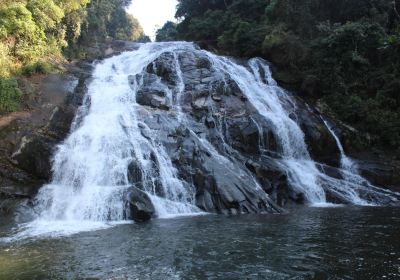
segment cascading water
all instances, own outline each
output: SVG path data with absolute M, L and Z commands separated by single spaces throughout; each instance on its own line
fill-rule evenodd
M 340 157 L 341 155 L 340 162 L 340 166 L 343 171 L 343 175 L 346 176 L 349 174 L 359 175 L 358 169 L 356 163 L 352 160 L 345 154 L 344 149 L 338 137 L 331 126 L 330 126 L 326 120 L 322 118 L 323 121 L 329 131 L 335 140 L 335 141 L 340 152 Z
M 357 165 L 352 159 L 347 156 L 340 140 L 334 130 L 325 119 L 321 117 L 323 122 L 334 139 L 340 152 L 340 172 L 343 178 L 340 184 L 336 183 L 332 185 L 341 187 L 337 190 L 346 196 L 347 200 L 355 204 L 364 205 L 378 205 L 382 201 L 388 200 L 394 202 L 398 201 L 399 195 L 390 191 L 381 189 L 374 186 L 367 180 L 360 175 Z M 330 177 L 326 175 L 322 177 L 327 181 L 333 181 Z
M 318 183 L 318 171 L 314 163 L 310 157 L 304 139 L 304 134 L 297 123 L 289 117 L 290 112 L 286 111 L 282 104 L 284 100 L 290 101 L 290 99 L 272 78 L 270 70 L 267 64 L 260 59 L 252 59 L 248 62 L 252 72 L 224 57 L 219 57 L 210 53 L 207 53 L 214 65 L 219 71 L 224 72 L 236 82 L 242 91 L 256 109 L 271 125 L 274 129 L 274 134 L 280 146 L 283 159 L 281 163 L 286 166 L 287 171 L 290 182 L 293 188 L 304 194 L 307 201 L 311 203 L 322 203 L 326 202 L 325 194 L 323 189 Z M 261 70 L 266 76 L 261 78 Z
M 123 220 L 124 210 L 121 203 L 124 190 L 130 187 L 127 172 L 131 163 L 138 163 L 141 174 L 143 189 L 152 197 L 158 216 L 162 217 L 170 215 L 191 213 L 200 211 L 194 206 L 194 193 L 190 186 L 186 186 L 177 176 L 176 171 L 162 146 L 154 139 L 157 132 L 148 128 L 139 114 L 140 107 L 136 102 L 136 93 L 141 85 L 142 80 L 128 79 L 133 75 L 140 74 L 148 64 L 167 49 L 161 48 L 156 49 L 153 45 L 143 45 L 139 51 L 131 53 L 127 53 L 108 59 L 103 63 L 98 65 L 93 75 L 94 80 L 89 87 L 90 108 L 82 123 L 59 148 L 54 161 L 54 180 L 50 188 L 53 193 L 51 207 L 45 211 L 44 215 L 54 218 L 101 220 Z M 161 186 L 164 198 L 156 197 L 157 184 Z M 159 173 L 160 182 L 155 182 L 155 173 Z M 157 172 L 153 166 L 154 159 L 157 163 Z M 41 193 L 49 193 L 45 187 Z M 147 138 L 144 136 L 142 130 L 146 131 Z M 69 192 L 65 192 L 63 185 Z M 53 186 L 57 186 L 55 191 Z
M 144 83 L 143 79 L 149 66 L 153 63 L 153 71 L 157 70 L 154 61 L 165 53 L 173 53 L 173 66 L 175 79 L 173 85 L 166 86 L 159 77 L 155 83 L 160 86 L 157 90 L 164 92 L 169 108 L 168 118 L 174 118 L 178 124 L 188 130 L 190 134 L 214 160 L 219 162 L 240 178 L 250 178 L 247 182 L 263 192 L 254 176 L 243 166 L 239 171 L 228 156 L 237 152 L 226 142 L 221 122 L 217 126 L 217 132 L 225 153 L 218 149 L 208 140 L 202 137 L 190 126 L 189 113 L 182 108 L 185 91 L 185 80 L 179 57 L 180 54 L 190 52 L 209 59 L 214 74 L 225 83 L 227 78 L 234 81 L 251 104 L 271 129 L 278 145 L 279 155 L 275 160 L 287 174 L 289 185 L 296 191 L 303 194 L 307 202 L 311 204 L 326 203 L 326 195 L 324 189 L 328 188 L 343 197 L 345 201 L 356 204 L 367 204 L 366 200 L 357 195 L 360 188 L 365 188 L 366 181 L 358 181 L 345 174 L 354 173 L 350 168 L 349 160 L 341 148 L 342 156 L 343 179 L 332 178 L 319 171 L 307 150 L 303 131 L 293 118 L 296 104 L 291 98 L 272 78 L 268 64 L 261 59 L 250 59 L 247 68 L 230 60 L 196 48 L 193 44 L 183 42 L 143 44 L 137 51 L 123 53 L 97 64 L 84 102 L 73 124 L 70 135 L 58 148 L 54 157 L 52 183 L 43 187 L 36 198 L 36 210 L 38 217 L 31 227 L 37 227 L 41 223 L 46 227 L 52 223 L 52 230 L 58 231 L 57 227 L 78 228 L 73 230 L 91 229 L 90 222 L 97 226 L 104 226 L 104 222 L 120 222 L 126 220 L 128 210 L 125 206 L 126 194 L 134 184 L 149 195 L 158 217 L 168 217 L 172 215 L 194 214 L 202 212 L 196 207 L 196 189 L 192 183 L 181 179 L 167 151 L 167 146 L 159 139 L 163 129 L 150 128 L 146 121 L 160 117 L 147 108 L 137 103 L 137 95 Z M 131 182 L 129 173 L 133 169 L 138 174 L 139 182 Z M 259 131 L 260 143 L 264 141 L 262 127 L 252 118 Z M 376 191 L 376 196 L 390 196 L 390 194 Z M 340 141 L 330 129 L 340 148 Z M 375 191 L 369 184 L 368 191 Z M 266 147 L 259 147 L 262 152 Z
M 296 104 L 286 92 L 278 86 L 272 75 L 267 63 L 261 59 L 257 58 L 252 59 L 248 62 L 251 72 L 226 58 L 208 54 L 216 62 L 217 68 L 228 73 L 238 84 L 242 91 L 257 110 L 274 128 L 274 134 L 277 139 L 281 149 L 282 159 L 278 161 L 284 165 L 291 187 L 303 194 L 308 202 L 315 205 L 323 205 L 327 202 L 324 188 L 334 193 L 345 202 L 358 205 L 378 205 L 384 201 L 388 203 L 398 201 L 398 194 L 372 186 L 368 181 L 361 177 L 355 169 L 355 164 L 345 155 L 339 139 L 328 126 L 338 144 L 341 154 L 341 167 L 342 179 L 332 178 L 318 169 L 308 153 L 304 138 L 304 134 L 297 123 L 290 116 L 294 115 Z

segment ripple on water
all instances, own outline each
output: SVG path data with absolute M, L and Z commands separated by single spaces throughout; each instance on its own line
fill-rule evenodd
M 155 220 L 145 224 L 130 224 L 113 226 L 67 236 L 53 235 L 36 239 L 34 235 L 22 242 L 0 243 L 0 279 L 68 279 L 85 278 L 114 279 L 321 279 L 335 278 L 342 279 L 400 279 L 400 249 L 398 235 L 399 221 L 392 218 L 400 215 L 400 209 L 393 208 L 347 207 L 336 208 L 300 208 L 285 215 L 253 215 L 226 217 L 214 215 Z

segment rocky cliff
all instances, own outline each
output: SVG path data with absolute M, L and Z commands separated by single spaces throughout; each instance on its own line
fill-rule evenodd
M 302 191 L 294 185 L 295 180 L 281 160 L 284 154 L 273 124 L 265 118 L 250 100 L 236 80 L 216 67 L 214 61 L 204 53 L 189 49 L 177 51 L 166 51 L 149 63 L 142 73 L 129 76 L 128 82 L 136 93 L 136 102 L 142 107 L 137 110 L 143 122 L 136 128 L 145 139 L 153 139 L 153 132 L 157 130 L 157 142 L 165 148 L 180 180 L 195 187 L 195 205 L 204 211 L 222 213 L 238 213 L 281 212 L 283 207 L 289 203 L 305 203 L 308 199 Z M 2 117 L 0 123 L 0 199 L 15 200 L 31 198 L 43 184 L 51 180 L 52 158 L 56 147 L 68 134 L 77 111 L 82 104 L 84 95 L 91 80 L 92 65 L 82 63 L 70 68 L 70 74 L 45 76 L 35 83 L 23 80 L 25 92 L 33 94 L 29 110 L 22 113 Z M 322 179 L 320 183 L 327 195 L 328 201 L 349 203 L 345 196 L 332 186 L 332 180 L 344 180 L 340 168 L 340 154 L 334 138 L 322 120 L 318 110 L 309 106 L 297 97 L 285 92 L 281 101 L 286 110 L 290 111 L 288 117 L 300 126 L 310 155 L 321 173 L 329 179 Z M 358 165 L 365 176 L 376 185 L 398 189 L 399 181 L 395 168 L 388 163 L 386 165 L 360 161 Z M 136 220 L 147 219 L 146 213 L 154 211 L 145 195 L 131 195 L 130 202 Z M 128 166 L 128 183 L 143 191 L 145 182 L 141 168 L 134 161 Z M 110 56 L 126 49 L 132 50 L 137 47 L 119 41 L 117 47 L 109 46 L 99 57 Z M 152 170 L 155 181 L 155 195 L 165 196 L 158 180 L 160 176 L 160 162 L 151 157 L 154 165 Z M 266 78 L 265 68 L 259 67 L 257 71 L 262 83 L 271 86 Z M 335 130 L 345 136 L 350 135 L 349 129 L 339 125 Z M 360 190 L 361 196 L 373 196 L 372 192 Z M 250 67 L 247 61 L 235 61 L 246 68 Z M 140 209 L 150 209 L 140 213 Z M 3 203 L 3 209 L 9 206 Z

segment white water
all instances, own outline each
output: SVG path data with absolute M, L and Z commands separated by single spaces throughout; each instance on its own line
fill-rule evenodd
M 297 123 L 290 117 L 296 106 L 290 97 L 272 78 L 268 65 L 262 59 L 253 59 L 249 61 L 249 69 L 237 64 L 228 58 L 220 57 L 208 52 L 195 49 L 193 44 L 180 42 L 159 44 L 143 44 L 138 51 L 129 52 L 107 59 L 96 66 L 84 104 L 80 109 L 72 127 L 72 133 L 58 148 L 54 158 L 52 183 L 42 188 L 36 200 L 38 216 L 34 222 L 24 226 L 30 233 L 24 235 L 36 236 L 47 233 L 64 234 L 105 227 L 124 221 L 127 214 L 124 204 L 126 194 L 129 190 L 128 168 L 131 163 L 135 163 L 140 169 L 142 180 L 142 189 L 147 192 L 155 207 L 157 216 L 161 218 L 166 218 L 178 215 L 192 215 L 202 213 L 195 205 L 195 189 L 191 184 L 180 180 L 164 146 L 156 140 L 159 132 L 148 127 L 143 119 L 156 117 L 144 107 L 136 104 L 136 94 L 143 81 L 135 76 L 142 73 L 148 65 L 165 52 L 173 52 L 178 85 L 173 89 L 165 88 L 172 109 L 181 125 L 188 125 L 188 119 L 182 107 L 182 99 L 185 92 L 185 84 L 178 56 L 180 52 L 190 51 L 209 58 L 216 73 L 220 74 L 222 79 L 229 77 L 234 80 L 252 105 L 271 127 L 280 149 L 281 159 L 277 160 L 286 170 L 291 187 L 303 195 L 309 204 L 325 205 L 326 200 L 324 188 L 327 184 L 330 189 L 355 204 L 367 204 L 358 195 L 356 191 L 361 183 L 347 177 L 342 180 L 332 178 L 320 172 L 308 152 L 304 139 L 304 134 Z M 198 141 L 214 158 L 228 167 L 232 164 L 229 158 L 219 153 L 209 141 L 200 137 L 189 128 L 190 132 Z M 342 163 L 345 174 L 350 172 L 348 161 L 341 148 L 343 158 Z M 240 170 L 238 176 L 249 175 L 248 170 Z M 225 149 L 231 149 L 220 132 Z M 257 188 L 261 189 L 254 177 L 251 183 Z M 340 142 L 336 136 L 337 144 L 341 147 Z M 255 124 L 262 130 L 261 125 Z
M 304 139 L 304 134 L 297 123 L 289 117 L 291 112 L 285 109 L 283 104 L 288 101 L 292 103 L 289 97 L 276 83 L 272 78 L 270 69 L 266 63 L 260 59 L 253 59 L 249 61 L 251 72 L 244 67 L 236 64 L 227 58 L 207 53 L 215 68 L 225 73 L 235 81 L 251 103 L 273 128 L 275 136 L 279 145 L 283 158 L 281 162 L 286 166 L 288 177 L 292 187 L 299 192 L 304 194 L 306 201 L 310 203 L 326 203 L 325 192 L 318 182 L 319 171 L 310 157 Z M 265 77 L 261 77 L 260 70 L 263 70 Z
M 336 136 L 336 140 L 342 152 L 342 167 L 343 179 L 337 179 L 329 176 L 319 170 L 309 154 L 304 138 L 304 134 L 298 124 L 292 119 L 295 115 L 296 104 L 288 94 L 281 88 L 277 84 L 273 78 L 268 64 L 264 60 L 257 58 L 251 59 L 248 64 L 251 71 L 227 58 L 219 56 L 206 52 L 216 70 L 226 74 L 235 81 L 257 111 L 273 128 L 274 135 L 280 148 L 282 158 L 279 162 L 283 165 L 287 173 L 291 187 L 298 192 L 303 194 L 307 202 L 318 207 L 324 205 L 330 207 L 332 203 L 326 203 L 326 196 L 324 188 L 335 194 L 347 203 L 359 205 L 379 205 L 380 201 L 397 201 L 398 194 L 375 187 L 359 175 L 354 169 L 356 165 L 344 154 L 343 147 Z
M 141 172 L 144 190 L 148 193 L 155 207 L 157 216 L 160 218 L 199 213 L 200 211 L 194 204 L 195 191 L 192 187 L 179 179 L 169 157 L 160 143 L 155 142 L 157 131 L 152 130 L 146 126 L 138 113 L 141 108 L 136 102 L 136 93 L 142 81 L 132 81 L 129 77 L 141 73 L 147 65 L 164 52 L 180 47 L 179 45 L 161 46 L 147 44 L 141 46 L 140 50 L 126 53 L 108 59 L 96 66 L 86 98 L 90 104 L 80 109 L 82 116 L 77 116 L 71 135 L 59 146 L 54 158 L 52 183 L 42 188 L 36 198 L 37 204 L 38 219 L 33 223 L 37 226 L 51 224 L 58 226 L 49 228 L 49 232 L 58 232 L 73 233 L 80 228 L 84 230 L 89 227 L 97 228 L 124 220 L 127 210 L 124 206 L 124 198 L 130 186 L 128 180 L 128 167 L 131 162 L 138 164 Z M 158 171 L 163 197 L 157 196 L 155 178 Z M 146 131 L 150 138 L 146 138 L 141 134 L 141 129 Z M 155 170 L 152 157 L 155 158 L 159 171 Z M 46 232 L 46 229 L 35 230 L 32 234 L 36 232 Z M 75 226 L 75 230 L 71 230 L 70 224 Z M 79 123 L 78 118 L 84 119 Z
M 340 152 L 340 172 L 344 180 L 338 180 L 325 175 L 323 178 L 337 189 L 336 191 L 344 195 L 346 199 L 354 204 L 363 205 L 379 205 L 379 198 L 383 197 L 396 203 L 398 194 L 394 193 L 390 191 L 381 189 L 374 186 L 367 180 L 360 175 L 357 165 L 352 159 L 347 156 L 339 138 L 332 127 L 328 123 L 326 120 L 321 117 L 322 120 L 334 139 Z M 370 194 L 368 199 L 361 197 L 359 191 Z
M 352 160 L 345 154 L 344 149 L 338 137 L 331 126 L 330 127 L 326 120 L 322 118 L 323 121 L 325 125 L 335 140 L 338 148 L 340 152 L 341 158 L 340 163 L 341 167 L 345 173 L 350 173 L 354 174 L 359 175 L 358 169 L 356 163 Z

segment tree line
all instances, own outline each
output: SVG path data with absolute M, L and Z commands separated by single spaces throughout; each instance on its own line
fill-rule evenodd
M 274 76 L 281 84 L 302 94 L 303 98 L 326 107 L 339 119 L 355 127 L 366 134 L 356 143 L 361 147 L 370 147 L 376 145 L 393 150 L 400 156 L 400 17 L 400 1 L 388 0 L 202 0 L 178 0 L 176 16 L 178 24 L 169 22 L 158 30 L 156 40 L 161 41 L 180 40 L 195 41 L 204 47 L 223 54 L 243 57 L 262 56 L 273 63 Z
M 103 42 L 111 38 L 115 39 L 139 41 L 148 41 L 148 37 L 144 35 L 143 30 L 138 21 L 132 16 L 126 13 L 126 8 L 132 0 L 0 0 L 0 113 L 18 109 L 19 100 L 21 95 L 14 77 L 20 75 L 28 75 L 34 73 L 45 73 L 51 71 L 52 65 L 65 58 L 85 58 L 87 47 L 94 44 Z

